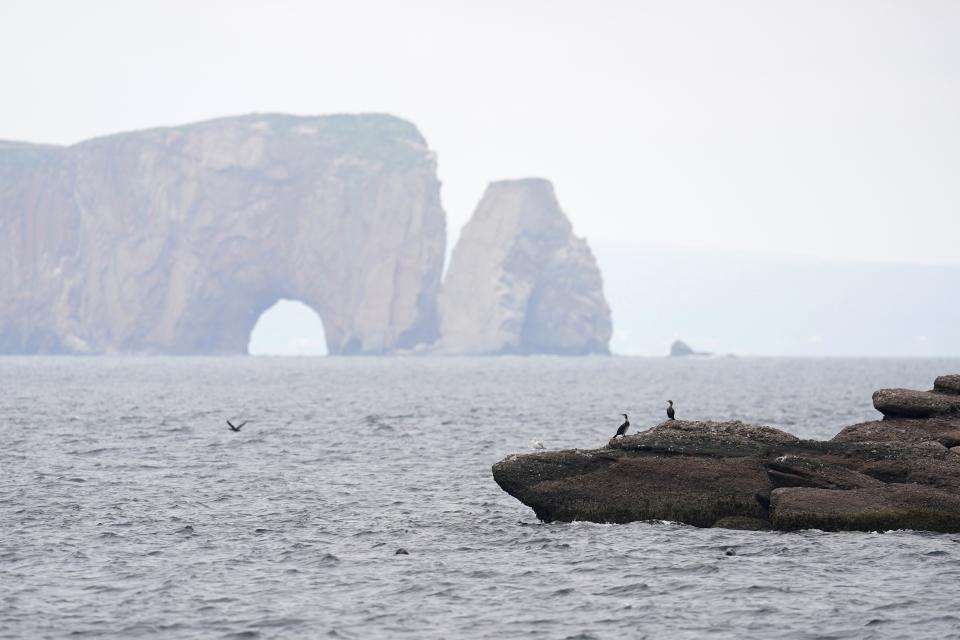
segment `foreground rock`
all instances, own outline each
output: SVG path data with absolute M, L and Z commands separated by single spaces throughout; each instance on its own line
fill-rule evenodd
M 960 375 L 943 375 L 945 376 L 940 376 L 935 379 L 934 390 L 943 393 L 957 394 L 960 395 Z
M 952 532 L 960 531 L 960 496 L 918 484 L 888 484 L 870 488 L 857 488 L 841 491 L 825 489 L 796 487 L 774 489 L 770 507 L 772 524 L 776 529 L 791 530 L 815 528 L 825 530 L 876 530 L 907 529 Z
M 607 352 L 612 330 L 610 310 L 604 297 L 601 273 L 586 241 L 573 235 L 571 224 L 560 208 L 550 182 L 540 179 L 494 182 L 488 188 L 469 223 L 465 226 L 454 250 L 440 299 L 441 317 L 441 338 L 439 350 L 448 354 L 527 354 L 540 353 L 574 355 Z
M 670 520 L 703 527 L 850 530 L 914 529 L 947 532 L 960 532 L 960 455 L 951 448 L 960 446 L 960 414 L 948 410 L 926 418 L 902 418 L 904 407 L 941 406 L 932 400 L 917 401 L 916 392 L 881 390 L 874 396 L 897 416 L 845 428 L 831 441 L 802 440 L 775 428 L 740 423 L 669 421 L 632 436 L 611 440 L 605 449 L 542 452 L 511 456 L 493 465 L 494 479 L 504 490 L 532 508 L 542 521 L 626 522 L 648 520 Z
M 435 341 L 437 334 L 436 303 L 447 236 L 433 154 L 413 124 L 383 115 L 311 117 L 252 115 L 177 127 L 120 134 L 65 147 L 0 143 L 0 353 L 246 353 L 250 332 L 260 313 L 282 297 L 302 300 L 322 316 L 329 353 L 385 353 Z
M 873 394 L 873 403 L 875 408 L 887 417 L 903 417 L 926 418 L 950 414 L 960 414 L 960 395 L 935 391 L 919 391 L 904 389 L 882 389 Z

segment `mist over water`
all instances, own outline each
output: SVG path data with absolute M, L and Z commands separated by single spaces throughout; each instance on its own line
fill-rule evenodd
M 960 296 L 946 295 L 960 280 L 960 266 L 869 263 L 729 251 L 601 244 L 594 248 L 604 275 L 604 291 L 610 303 L 616 328 L 610 347 L 617 354 L 664 355 L 670 342 L 680 337 L 698 349 L 720 353 L 763 355 L 833 357 L 841 356 L 904 357 L 956 356 L 960 350 Z
M 846 424 L 879 417 L 869 404 L 872 390 L 886 386 L 929 388 L 935 375 L 960 370 L 958 359 L 770 359 L 534 358 L 437 359 L 242 358 L 0 359 L 0 522 L 0 637 L 371 638 L 494 638 L 741 637 L 771 638 L 957 637 L 960 624 L 954 593 L 960 573 L 960 536 L 923 533 L 783 533 L 709 530 L 669 524 L 539 524 L 529 509 L 501 491 L 491 478 L 490 465 L 538 438 L 551 448 L 603 446 L 627 411 L 637 429 L 660 423 L 667 398 L 675 400 L 679 418 L 737 419 L 780 427 L 804 437 L 828 438 Z M 228 432 L 224 419 L 251 420 L 241 433 Z

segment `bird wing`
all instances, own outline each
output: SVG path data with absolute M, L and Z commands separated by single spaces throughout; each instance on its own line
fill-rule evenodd
M 236 429 L 235 425 L 233 425 L 231 421 L 229 419 L 225 421 L 231 429 Z
M 246 425 L 248 421 L 244 421 L 235 428 L 238 430 L 239 430 L 244 426 Z

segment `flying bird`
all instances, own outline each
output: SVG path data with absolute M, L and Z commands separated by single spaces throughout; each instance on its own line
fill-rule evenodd
M 247 425 L 247 421 L 242 422 L 238 425 L 234 425 L 230 420 L 226 420 L 227 423 L 230 430 L 234 432 L 239 432 L 246 423 Z
M 621 436 L 625 436 L 628 429 L 630 425 L 627 414 L 621 414 L 625 418 L 624 422 L 618 429 L 614 437 Z
M 674 420 L 675 418 L 675 411 L 673 407 L 673 402 L 672 400 L 668 400 L 669 405 L 666 411 L 669 420 Z

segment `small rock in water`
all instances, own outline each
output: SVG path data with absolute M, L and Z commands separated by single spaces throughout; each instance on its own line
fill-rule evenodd
M 409 555 L 409 553 L 406 549 L 402 548 L 398 548 L 395 552 L 395 555 Z
M 735 556 L 736 554 L 736 552 L 732 549 L 728 549 L 725 551 L 725 555 L 728 556 Z
M 670 347 L 670 356 L 675 357 L 679 357 L 693 355 L 695 352 L 688 344 L 681 340 L 675 340 Z
M 685 342 L 681 340 L 676 340 L 671 344 L 669 356 L 674 357 L 699 356 L 705 356 L 712 355 L 708 352 L 700 352 L 693 349 Z

